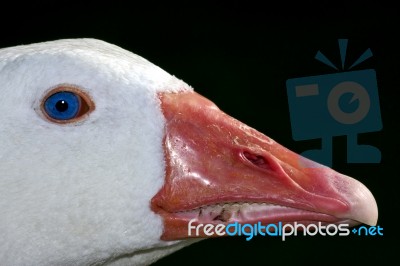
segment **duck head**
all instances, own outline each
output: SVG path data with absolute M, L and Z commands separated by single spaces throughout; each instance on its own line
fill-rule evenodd
M 215 104 L 193 91 L 190 86 L 142 58 L 118 47 L 98 40 L 88 39 L 58 41 L 0 49 L 0 167 L 0 260 L 5 265 L 48 265 L 122 264 L 145 265 L 197 240 L 188 237 L 188 222 L 216 224 L 235 222 L 292 223 L 298 221 L 313 223 L 320 221 L 326 223 L 375 224 L 378 216 L 376 202 L 369 190 L 356 180 L 310 161 L 290 151 L 268 137 L 222 112 Z

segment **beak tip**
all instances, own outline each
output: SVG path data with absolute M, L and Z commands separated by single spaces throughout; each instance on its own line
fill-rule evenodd
M 371 226 L 375 226 L 377 224 L 378 218 L 378 209 L 376 201 L 371 192 L 365 188 L 366 190 L 364 193 L 363 203 L 358 208 L 358 216 L 360 217 L 358 220 L 363 223 Z
M 350 203 L 351 208 L 350 212 L 350 216 L 349 218 L 364 224 L 372 226 L 376 226 L 378 219 L 378 209 L 376 201 L 370 190 L 360 182 L 352 178 L 350 184 L 353 188 L 351 191 L 353 192 L 348 199 Z

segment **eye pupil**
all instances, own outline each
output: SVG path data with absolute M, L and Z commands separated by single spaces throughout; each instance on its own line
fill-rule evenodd
M 67 102 L 63 100 L 60 100 L 56 103 L 55 108 L 58 110 L 56 111 L 63 112 L 64 112 L 68 110 L 68 104 Z

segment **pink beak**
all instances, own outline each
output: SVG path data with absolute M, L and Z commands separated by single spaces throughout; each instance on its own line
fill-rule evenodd
M 180 93 L 163 93 L 159 95 L 163 112 L 166 120 L 164 147 L 167 168 L 164 185 L 151 201 L 151 208 L 163 218 L 164 225 L 163 240 L 174 240 L 188 237 L 187 223 L 194 218 L 197 223 L 227 224 L 231 222 L 248 223 L 262 222 L 263 224 L 280 222 L 287 223 L 301 222 L 307 224 L 320 222 L 327 223 L 348 223 L 352 225 L 360 223 L 375 225 L 378 217 L 378 211 L 375 199 L 371 193 L 363 184 L 352 178 L 338 173 L 333 170 L 306 159 L 282 146 L 266 136 L 224 113 L 213 103 L 195 92 L 184 92 Z

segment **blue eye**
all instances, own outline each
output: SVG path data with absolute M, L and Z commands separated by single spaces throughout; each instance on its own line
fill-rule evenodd
M 74 91 L 60 90 L 59 91 L 59 87 L 56 92 L 50 94 L 45 99 L 42 106 L 42 110 L 48 118 L 54 122 L 63 123 L 75 121 L 74 119 L 82 116 L 90 111 L 94 110 L 94 104 L 87 95 L 83 92 L 75 89 Z
M 69 120 L 75 118 L 79 113 L 81 106 L 81 101 L 79 96 L 72 92 L 61 91 L 52 95 L 47 98 L 44 104 L 44 109 L 48 116 L 54 119 L 59 120 Z

